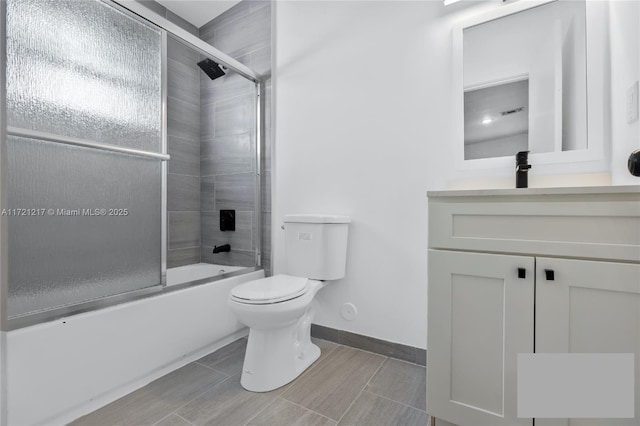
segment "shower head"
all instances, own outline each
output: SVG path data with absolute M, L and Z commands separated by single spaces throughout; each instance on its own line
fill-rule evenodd
M 211 80 L 214 80 L 226 74 L 221 68 L 219 64 L 212 60 L 207 58 L 197 63 L 197 64 L 207 75 Z

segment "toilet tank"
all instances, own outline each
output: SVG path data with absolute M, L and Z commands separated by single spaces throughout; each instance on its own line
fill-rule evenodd
M 318 280 L 334 280 L 343 278 L 345 274 L 348 228 L 350 221 L 348 216 L 317 214 L 298 214 L 294 215 L 284 215 L 286 246 L 287 274 Z

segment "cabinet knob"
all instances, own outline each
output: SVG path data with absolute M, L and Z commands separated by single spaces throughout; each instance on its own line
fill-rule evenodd
M 554 279 L 554 270 L 546 269 L 543 271 L 545 272 L 546 280 L 551 281 L 555 280 Z
M 526 269 L 524 268 L 518 268 L 518 278 L 523 279 L 527 278 L 526 277 Z

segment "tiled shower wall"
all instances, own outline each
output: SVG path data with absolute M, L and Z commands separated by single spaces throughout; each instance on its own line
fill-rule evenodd
M 168 54 L 169 89 L 168 94 L 168 151 L 171 156 L 168 169 L 168 223 L 169 249 L 167 259 L 168 268 L 200 262 L 246 266 L 255 266 L 254 243 L 257 239 L 255 223 L 258 217 L 255 210 L 255 85 L 232 72 L 211 82 L 195 65 L 199 59 L 197 54 L 169 37 Z M 265 113 L 262 177 L 262 204 L 263 222 L 262 262 L 267 274 L 271 274 L 271 155 L 271 110 L 271 1 L 243 1 L 198 29 L 153 0 L 137 0 L 150 9 L 196 35 L 266 77 L 266 88 L 262 98 L 262 107 Z M 236 209 L 236 232 L 219 232 L 219 209 Z M 231 245 L 231 253 L 212 254 L 213 246 L 227 243 Z
M 167 49 L 168 86 L 167 101 L 167 148 L 171 158 L 168 164 L 167 186 L 168 238 L 167 267 L 174 267 L 200 262 L 201 229 L 200 214 L 200 83 L 197 65 L 199 58 L 198 54 L 187 47 L 175 41 L 169 35 Z M 153 0 L 136 0 L 151 10 L 197 36 L 199 29 Z
M 167 127 L 167 146 L 171 159 L 168 163 L 167 185 L 168 239 L 167 266 L 172 267 L 200 262 L 201 230 L 200 209 L 200 79 L 197 65 L 199 54 L 168 36 L 167 53 L 168 60 Z
M 259 216 L 255 209 L 255 100 L 256 93 L 254 84 L 230 72 L 225 76 L 213 81 L 201 74 L 201 185 L 202 261 L 211 263 L 250 266 L 255 265 L 254 243 L 257 239 L 255 223 Z M 262 192 L 263 233 L 262 262 L 269 275 L 271 270 L 271 240 L 270 231 L 271 209 L 270 194 L 271 163 L 269 154 L 271 149 L 270 127 L 271 69 L 271 3 L 267 1 L 252 1 L 244 0 L 218 17 L 201 27 L 199 31 L 199 37 L 266 77 L 266 89 L 262 98 L 265 117 L 262 174 L 263 185 Z M 236 209 L 236 232 L 220 232 L 219 227 L 219 213 L 221 209 Z M 212 254 L 213 246 L 229 243 L 232 252 Z

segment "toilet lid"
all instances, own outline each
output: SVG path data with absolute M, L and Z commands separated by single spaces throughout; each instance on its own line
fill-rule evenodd
M 234 287 L 231 292 L 231 296 L 236 300 L 243 303 L 261 304 L 282 302 L 296 298 L 306 293 L 308 280 L 307 278 L 296 277 L 285 275 L 277 275 L 272 277 L 251 281 Z

